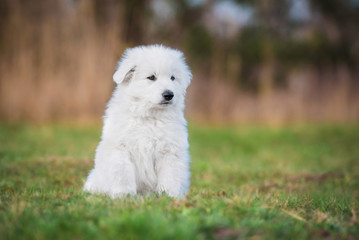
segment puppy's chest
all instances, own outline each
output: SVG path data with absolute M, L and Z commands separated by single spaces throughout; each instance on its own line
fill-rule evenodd
M 125 141 L 125 147 L 130 153 L 133 162 L 142 162 L 155 161 L 159 157 L 165 153 L 169 147 L 170 144 L 168 139 L 163 132 L 157 130 L 149 127 L 143 126 L 139 126 L 139 127 L 131 130 L 129 136 Z

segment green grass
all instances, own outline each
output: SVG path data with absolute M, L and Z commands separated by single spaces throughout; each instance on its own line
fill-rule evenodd
M 220 128 L 193 126 L 189 127 L 192 177 L 190 193 L 184 200 L 176 200 L 163 196 L 149 196 L 112 200 L 108 197 L 83 193 L 81 189 L 87 174 L 92 166 L 94 151 L 100 136 L 101 126 L 81 127 L 58 125 L 39 126 L 15 124 L 0 124 L 0 239 L 187 239 L 338 239 L 359 239 L 359 125 L 343 126 L 302 126 L 273 129 L 266 127 L 232 127 Z

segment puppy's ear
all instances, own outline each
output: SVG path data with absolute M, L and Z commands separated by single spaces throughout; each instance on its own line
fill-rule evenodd
M 135 66 L 131 67 L 122 66 L 122 64 L 120 63 L 118 68 L 116 71 L 113 76 L 113 80 L 118 84 L 123 83 L 128 83 L 133 76 L 133 75 L 135 71 Z
M 118 84 L 123 83 L 128 83 L 133 76 L 135 71 L 135 64 L 133 60 L 133 50 L 131 49 L 127 49 L 124 53 L 121 59 L 118 63 L 118 64 L 117 68 L 113 76 L 114 81 Z

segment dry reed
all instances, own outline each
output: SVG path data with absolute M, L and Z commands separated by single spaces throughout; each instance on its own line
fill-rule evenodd
M 131 45 L 121 40 L 121 15 L 119 10 L 107 24 L 99 25 L 96 21 L 93 1 L 80 1 L 75 5 L 67 6 L 65 1 L 57 1 L 58 5 L 52 12 L 40 11 L 40 15 L 28 14 L 27 6 L 21 6 L 19 1 L 7 1 L 8 5 L 6 21 L 2 23 L 2 34 L 1 38 L 2 53 L 0 57 L 0 119 L 5 120 L 28 120 L 38 122 L 53 120 L 77 120 L 86 121 L 100 118 L 114 86 L 111 80 L 116 61 L 126 46 Z M 241 69 L 239 59 L 232 59 L 227 73 L 218 68 L 219 60 L 213 59 L 210 74 L 192 66 L 194 77 L 193 83 L 189 89 L 187 113 L 190 119 L 222 123 L 237 122 L 282 124 L 292 122 L 353 122 L 359 120 L 359 88 L 356 80 L 359 76 L 359 72 L 350 70 L 343 64 L 321 72 L 309 65 L 290 71 L 285 88 L 275 88 L 271 82 L 273 73 L 271 64 L 265 64 L 258 70 L 262 89 L 255 95 L 235 86 L 233 79 Z

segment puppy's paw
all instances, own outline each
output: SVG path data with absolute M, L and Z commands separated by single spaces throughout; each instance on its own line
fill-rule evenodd
M 83 191 L 91 193 L 97 193 L 99 192 L 97 188 L 96 187 L 96 186 L 92 181 L 88 180 L 85 183 L 84 188 L 83 186 Z
M 112 199 L 119 198 L 123 198 L 128 196 L 132 196 L 136 195 L 137 192 L 135 188 L 125 187 L 117 187 L 112 189 L 111 189 L 109 193 L 108 194 Z
M 183 191 L 180 190 L 180 187 L 176 186 L 170 186 L 166 184 L 159 184 L 157 187 L 157 193 L 159 194 L 163 194 L 163 193 L 169 196 L 169 197 L 178 198 L 183 198 L 184 194 Z

